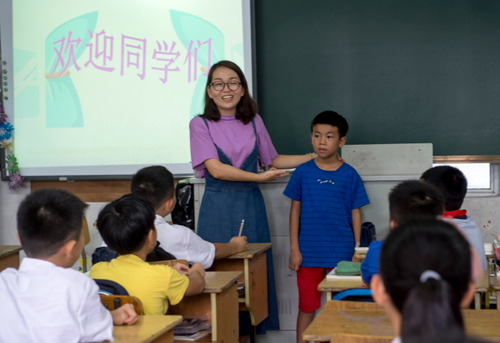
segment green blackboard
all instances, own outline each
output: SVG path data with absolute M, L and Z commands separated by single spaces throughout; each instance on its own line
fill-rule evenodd
M 255 0 L 257 64 L 257 86 L 259 109 L 278 152 L 284 154 L 297 154 L 311 151 L 309 124 L 316 114 L 327 109 L 335 110 L 346 117 L 349 123 L 348 144 L 423 143 L 433 143 L 435 155 L 500 155 L 500 1 L 465 0 L 336 0 L 314 1 L 280 0 Z

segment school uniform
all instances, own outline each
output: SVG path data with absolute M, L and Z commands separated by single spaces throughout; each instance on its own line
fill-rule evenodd
M 178 259 L 185 259 L 191 265 L 197 262 L 201 264 L 206 270 L 212 266 L 215 256 L 215 248 L 214 244 L 204 240 L 190 229 L 181 225 L 169 225 L 162 216 L 156 215 L 155 224 L 157 232 L 157 239 L 160 243 L 161 247 L 173 255 Z
M 161 315 L 166 314 L 169 304 L 175 305 L 181 301 L 189 284 L 189 279 L 168 266 L 162 265 L 151 265 L 135 255 L 131 254 L 127 255 L 121 255 L 109 262 L 99 262 L 92 267 L 90 273 L 90 277 L 94 279 L 101 279 L 110 280 L 116 282 L 125 288 L 130 296 L 135 296 L 141 301 L 143 306 L 145 315 Z
M 481 264 L 482 270 L 487 270 L 487 264 L 482 234 L 480 229 L 472 218 L 466 214 L 466 210 L 458 210 L 454 211 L 448 211 L 444 213 L 443 217 L 447 218 L 451 218 L 462 230 L 468 240 L 470 245 L 475 249 L 478 254 Z
M 379 262 L 381 250 L 382 246 L 383 246 L 384 240 L 379 241 L 372 241 L 368 249 L 366 256 L 361 265 L 361 271 L 362 279 L 368 284 L 370 284 L 373 276 L 378 273 L 379 269 Z
M 98 287 L 92 279 L 73 269 L 60 267 L 48 261 L 26 257 L 22 262 L 18 270 L 9 267 L 0 274 L 0 342 L 29 342 L 33 343 L 72 342 L 93 342 L 109 340 L 113 340 L 113 321 L 110 312 L 102 305 L 98 292 Z

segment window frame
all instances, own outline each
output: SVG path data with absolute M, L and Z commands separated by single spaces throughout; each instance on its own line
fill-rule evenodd
M 466 197 L 498 197 L 500 194 L 500 155 L 474 156 L 467 155 L 465 156 L 433 156 L 433 164 L 461 164 L 484 163 L 490 163 L 490 189 L 468 189 L 467 192 Z

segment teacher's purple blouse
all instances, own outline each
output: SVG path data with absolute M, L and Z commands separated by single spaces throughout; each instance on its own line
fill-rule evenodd
M 210 132 L 202 118 L 198 117 L 193 118 L 190 123 L 190 137 L 192 165 L 197 177 L 204 178 L 206 174 L 206 168 L 203 161 L 213 158 L 219 159 L 216 147 L 215 148 L 214 143 L 228 156 L 232 162 L 234 167 L 240 168 L 247 156 L 252 152 L 255 142 L 255 136 L 252 123 L 245 125 L 234 116 L 222 116 L 218 122 L 207 120 L 210 130 Z M 278 154 L 273 145 L 270 137 L 260 116 L 257 113 L 254 119 L 256 125 L 259 156 L 261 163 L 265 165 L 271 165 L 272 161 Z

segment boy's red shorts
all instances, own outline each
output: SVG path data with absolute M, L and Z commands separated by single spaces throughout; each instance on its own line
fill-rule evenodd
M 306 313 L 314 312 L 321 307 L 321 292 L 317 290 L 318 286 L 325 277 L 325 271 L 330 269 L 319 267 L 300 267 L 297 273 L 297 282 L 299 293 L 299 310 Z

